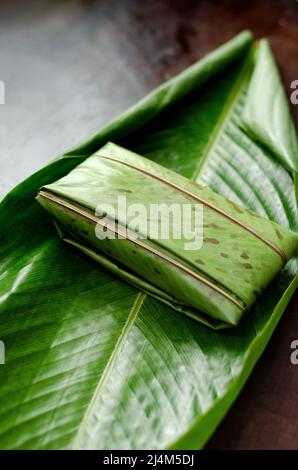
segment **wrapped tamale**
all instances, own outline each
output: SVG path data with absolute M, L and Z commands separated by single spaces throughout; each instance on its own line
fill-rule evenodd
M 76 247 L 119 276 L 179 311 L 214 328 L 221 328 L 237 325 L 244 314 L 248 311 L 277 273 L 294 254 L 298 246 L 297 234 L 226 199 L 207 188 L 191 181 L 176 173 L 117 145 L 109 143 L 83 162 L 61 179 L 40 189 L 37 200 L 51 214 L 62 240 Z M 176 219 L 172 224 L 175 213 L 180 217 L 182 230 Z M 140 211 L 143 217 L 140 223 Z

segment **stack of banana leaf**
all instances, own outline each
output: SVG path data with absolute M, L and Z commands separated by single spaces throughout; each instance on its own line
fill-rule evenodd
M 0 420 L 0 449 L 123 449 L 166 448 L 195 449 L 203 447 L 237 396 L 269 340 L 297 286 L 298 221 L 295 194 L 298 162 L 298 142 L 279 74 L 268 41 L 255 42 L 249 32 L 243 32 L 152 92 L 137 104 L 77 148 L 71 150 L 26 180 L 9 193 L 0 206 L 1 255 L 0 338 L 5 343 L 6 361 L 0 368 L 1 393 Z M 190 200 L 204 205 L 204 236 L 202 249 L 185 251 L 179 240 L 158 241 L 101 240 L 94 238 L 94 224 L 101 220 L 94 212 L 102 202 L 113 203 L 119 194 L 125 194 L 130 203 L 178 202 L 182 204 Z M 52 215 L 55 227 L 41 205 Z

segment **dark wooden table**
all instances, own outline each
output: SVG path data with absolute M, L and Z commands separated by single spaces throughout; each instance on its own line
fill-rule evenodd
M 1 0 L 0 7 L 0 78 L 5 84 L 6 104 L 0 106 L 0 162 L 1 168 L 0 197 L 24 178 L 57 155 L 78 143 L 163 81 L 198 59 L 203 55 L 245 28 L 250 28 L 257 37 L 267 36 L 270 40 L 282 71 L 283 79 L 290 96 L 290 83 L 298 77 L 298 3 L 294 0 L 225 0 L 216 2 L 183 0 L 146 1 L 130 0 L 26 0 Z M 290 343 L 298 337 L 297 295 L 292 301 L 270 343 L 241 395 L 209 443 L 208 448 L 225 449 L 298 449 L 298 367 L 290 363 Z M 293 111 L 298 124 L 298 104 Z

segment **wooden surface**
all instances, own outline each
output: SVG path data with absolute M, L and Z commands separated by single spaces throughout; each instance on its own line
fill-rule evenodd
M 290 83 L 298 77 L 298 3 L 294 0 L 225 0 L 216 2 L 181 0 L 154 1 L 122 0 L 47 0 L 2 0 L 0 4 L 0 80 L 4 80 L 6 92 L 6 104 L 0 106 L 0 198 L 16 184 L 59 154 L 78 143 L 163 81 L 184 68 L 244 28 L 250 28 L 257 37 L 267 36 L 270 40 L 282 71 L 285 85 L 290 96 Z M 210 449 L 298 449 L 298 367 L 290 363 L 290 343 L 298 337 L 297 295 L 292 301 L 270 343 L 241 395 L 208 444 Z M 298 104 L 293 111 L 298 124 Z

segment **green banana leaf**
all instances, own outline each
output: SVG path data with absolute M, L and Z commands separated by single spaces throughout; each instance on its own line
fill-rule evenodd
M 109 140 L 128 148 L 209 187 L 223 196 L 296 232 L 298 225 L 293 178 L 297 165 L 296 140 L 276 67 L 267 43 L 254 44 L 250 33 L 244 32 L 150 94 L 138 104 L 87 141 L 44 168 L 16 187 L 3 201 L 0 208 L 1 263 L 0 308 L 0 339 L 5 342 L 6 364 L 0 366 L 0 449 L 73 449 L 202 448 L 237 396 L 265 347 L 297 286 L 297 259 L 291 260 L 275 278 L 248 315 L 234 329 L 216 331 L 183 316 L 115 276 L 72 248 L 61 243 L 52 224 L 34 198 L 39 188 L 62 177 Z M 265 73 L 267 79 L 277 87 L 273 96 L 266 82 L 257 92 L 249 85 Z M 252 126 L 253 102 L 264 110 L 254 116 L 256 126 Z M 271 114 L 275 99 L 279 100 L 273 119 Z M 280 133 L 280 123 L 286 122 L 289 127 Z

